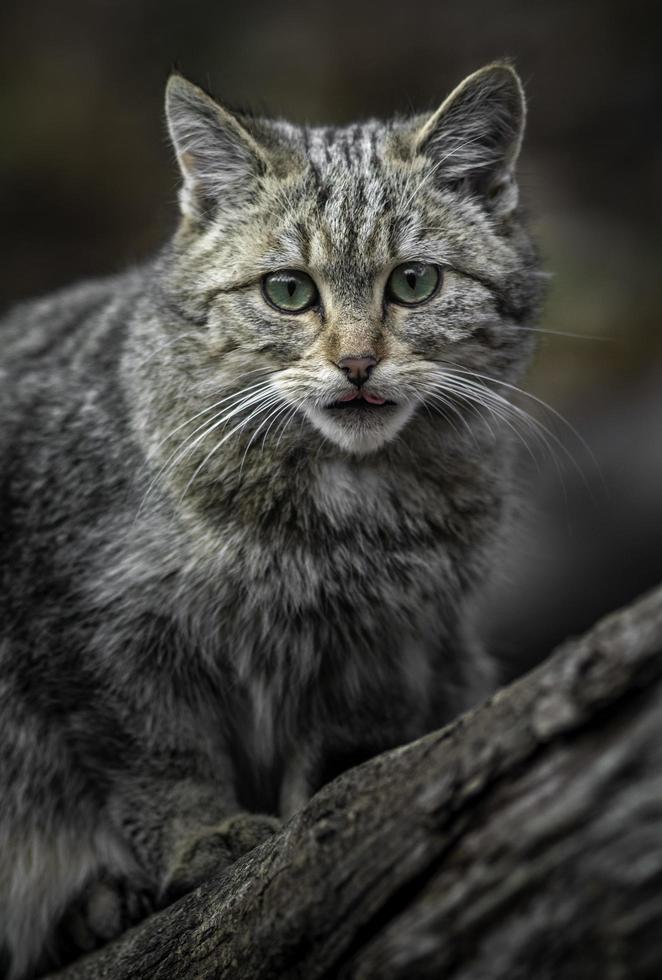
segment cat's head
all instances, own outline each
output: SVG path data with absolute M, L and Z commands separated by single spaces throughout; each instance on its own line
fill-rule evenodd
M 228 111 L 179 75 L 171 77 L 167 90 L 167 120 L 183 177 L 180 198 L 183 222 L 164 284 L 171 302 L 189 325 L 198 323 L 205 354 L 205 390 L 222 392 L 236 377 L 247 391 L 253 426 L 300 413 L 327 439 L 349 453 L 371 453 L 434 411 L 441 428 L 444 416 L 472 411 L 491 378 L 513 379 L 526 361 L 532 338 L 527 326 L 538 302 L 539 283 L 533 250 L 520 220 L 514 171 L 524 128 L 525 106 L 520 80 L 508 64 L 493 64 L 471 75 L 431 114 L 349 126 L 309 128 Z

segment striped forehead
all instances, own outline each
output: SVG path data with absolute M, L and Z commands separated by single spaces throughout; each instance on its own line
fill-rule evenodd
M 327 251 L 329 260 L 342 263 L 351 262 L 354 269 L 382 261 L 387 257 L 390 237 L 389 224 L 389 184 L 382 157 L 383 125 L 365 124 L 341 129 L 327 128 L 306 130 L 304 138 L 312 182 L 314 225 L 310 230 L 312 246 L 316 242 Z
M 383 123 L 369 122 L 348 127 L 328 127 L 304 128 L 303 135 L 305 150 L 312 164 L 321 172 L 331 169 L 343 169 L 355 172 L 369 172 L 371 168 L 380 168 L 381 148 L 384 131 Z

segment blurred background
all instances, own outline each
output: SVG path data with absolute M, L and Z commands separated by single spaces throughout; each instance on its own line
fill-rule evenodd
M 0 207 L 4 245 L 1 305 L 86 277 L 113 272 L 142 259 L 168 236 L 176 222 L 177 175 L 162 116 L 163 85 L 173 65 L 229 102 L 305 122 L 337 122 L 435 107 L 455 84 L 482 64 L 503 56 L 514 58 L 528 92 L 530 115 L 520 182 L 551 279 L 537 360 L 527 387 L 577 428 L 591 452 L 549 412 L 527 405 L 566 447 L 557 449 L 558 467 L 546 452 L 525 476 L 525 520 L 499 565 L 499 586 L 486 603 L 491 640 L 511 676 L 542 657 L 555 644 L 662 579 L 662 214 L 662 92 L 659 41 L 662 10 L 660 3 L 552 0 L 546 2 L 409 0 L 330 0 L 297 5 L 257 0 L 229 4 L 219 0 L 61 0 L 57 3 L 5 0 L 0 8 Z

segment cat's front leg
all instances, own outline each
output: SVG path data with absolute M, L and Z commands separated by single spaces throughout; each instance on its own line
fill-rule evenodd
M 272 816 L 239 812 L 213 826 L 193 826 L 179 840 L 170 857 L 170 862 L 163 879 L 160 894 L 160 904 L 169 904 L 224 868 L 228 867 L 245 854 L 252 850 L 280 829 L 280 821 Z
M 87 884 L 71 903 L 57 925 L 53 946 L 56 962 L 66 963 L 116 938 L 152 913 L 156 907 L 156 894 L 145 879 L 132 875 L 114 875 L 104 870 Z
M 221 784 L 188 778 L 177 780 L 143 778 L 127 782 L 123 790 L 110 804 L 109 813 L 114 824 L 132 849 L 140 866 L 145 869 L 153 881 L 156 905 L 162 906 L 191 890 L 208 878 L 228 867 L 243 855 L 261 843 L 279 829 L 281 823 L 273 816 L 248 812 L 241 809 L 230 789 L 231 782 Z
M 151 795 L 154 806 L 142 810 L 149 784 L 142 782 L 139 793 L 114 800 L 109 808 L 112 818 L 111 834 L 119 831 L 134 858 L 122 869 L 116 866 L 112 869 L 100 865 L 81 890 L 73 894 L 51 937 L 52 958 L 45 966 L 60 966 L 113 940 L 156 910 L 170 903 L 229 866 L 280 828 L 274 817 L 243 812 L 223 816 L 223 794 L 212 786 L 187 780 L 174 785 L 154 784 Z

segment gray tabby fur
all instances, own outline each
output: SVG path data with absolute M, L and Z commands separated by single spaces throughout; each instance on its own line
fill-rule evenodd
M 498 559 L 498 542 L 513 505 L 512 474 L 517 417 L 505 407 L 509 388 L 451 373 L 453 367 L 513 384 L 529 360 L 541 279 L 517 202 L 513 172 L 525 120 L 521 85 L 509 65 L 492 65 L 468 78 L 434 115 L 336 128 L 307 128 L 230 113 L 178 75 L 169 80 L 167 118 L 183 176 L 181 226 L 157 259 L 119 278 L 85 284 L 13 309 L 1 325 L 2 591 L 0 602 L 0 949 L 7 978 L 22 980 L 105 941 L 260 841 L 324 781 L 351 763 L 442 724 L 493 688 L 493 668 L 474 636 L 472 606 Z M 425 305 L 407 308 L 384 302 L 384 283 L 395 264 L 416 258 L 445 267 L 444 288 Z M 291 267 L 309 270 L 320 290 L 321 306 L 299 315 L 280 314 L 264 302 L 259 283 L 266 272 Z M 344 356 L 367 353 L 380 359 L 366 386 L 397 404 L 386 411 L 336 414 L 325 407 L 352 387 L 336 363 Z

